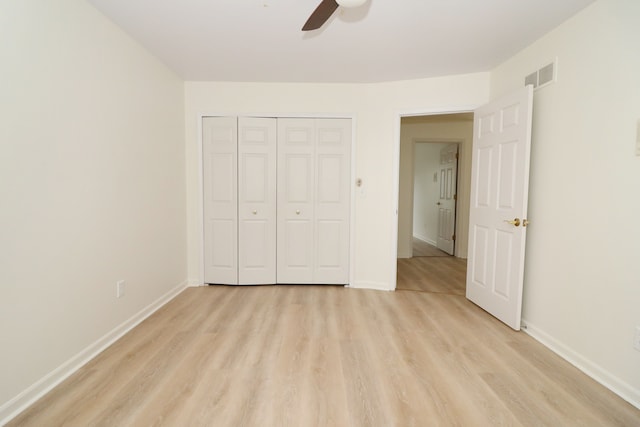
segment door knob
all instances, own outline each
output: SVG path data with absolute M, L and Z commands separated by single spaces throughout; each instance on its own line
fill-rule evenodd
M 520 224 L 520 219 L 518 218 L 513 219 L 515 220 L 506 220 L 504 221 L 515 226 L 516 227 L 518 227 Z
M 257 210 L 253 210 L 252 214 L 253 212 L 253 215 L 255 215 L 257 214 Z
M 441 205 L 441 202 L 437 202 L 437 205 Z
M 300 210 L 296 210 L 296 215 L 299 215 L 300 214 Z

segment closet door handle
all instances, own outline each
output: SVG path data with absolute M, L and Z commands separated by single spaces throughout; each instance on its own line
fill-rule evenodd
M 257 214 L 257 210 L 253 210 L 252 214 L 253 212 L 253 215 L 255 215 Z
M 300 214 L 300 210 L 296 210 L 296 215 L 299 215 Z

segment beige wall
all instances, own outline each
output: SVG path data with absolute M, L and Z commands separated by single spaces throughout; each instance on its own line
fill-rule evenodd
M 523 315 L 529 331 L 579 366 L 640 406 L 640 351 L 633 349 L 634 329 L 640 325 L 640 157 L 634 155 L 637 122 L 640 118 L 640 20 L 640 3 L 636 0 L 600 0 L 595 3 L 496 69 L 492 73 L 492 97 L 522 86 L 525 76 L 554 58 L 558 58 L 558 82 L 535 92 L 529 207 L 531 225 L 528 229 Z
M 0 201 L 0 421 L 15 409 L 10 400 L 28 389 L 33 393 L 43 391 L 28 388 L 43 379 L 42 387 L 65 370 L 55 370 L 186 280 L 186 229 L 185 210 L 183 82 L 84 1 L 76 0 L 21 0 L 0 2 Z M 121 278 L 127 281 L 126 297 L 115 299 L 115 282 Z
M 254 114 L 283 115 L 316 114 L 353 116 L 355 120 L 355 175 L 363 180 L 363 194 L 356 192 L 355 207 L 355 226 L 352 243 L 354 253 L 352 286 L 385 289 L 392 289 L 395 281 L 395 268 L 396 224 L 395 209 L 397 199 L 395 153 L 399 139 L 399 118 L 401 113 L 420 111 L 448 111 L 473 108 L 488 101 L 488 73 L 399 82 L 370 84 L 319 84 L 192 82 L 186 82 L 186 117 L 188 210 L 189 224 L 189 277 L 192 284 L 202 283 L 201 272 L 201 250 L 202 246 L 200 169 L 198 121 L 199 114 L 248 115 Z
M 464 114 L 469 120 L 456 119 L 449 115 L 434 115 L 404 119 L 401 129 L 400 180 L 399 193 L 398 228 L 398 257 L 405 258 L 410 257 L 412 252 L 411 245 L 413 222 L 413 188 L 414 166 L 413 145 L 415 141 L 421 140 L 458 142 L 460 146 L 459 150 L 458 197 L 456 228 L 457 239 L 455 251 L 455 255 L 462 258 L 467 258 L 469 205 L 471 170 L 471 149 L 473 133 L 473 123 L 471 114 Z

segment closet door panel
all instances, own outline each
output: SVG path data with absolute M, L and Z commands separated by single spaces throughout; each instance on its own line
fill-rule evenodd
M 238 146 L 239 163 L 238 168 L 238 240 L 239 284 L 276 284 L 276 209 L 277 205 L 276 194 L 276 120 L 271 118 L 242 118 L 238 120 L 239 137 Z
M 270 225 L 268 220 L 246 220 L 243 224 L 243 234 L 251 239 L 240 246 L 240 259 L 239 284 L 275 284 L 275 258 L 272 259 L 271 252 L 275 251 L 273 240 L 271 240 Z
M 314 283 L 323 284 L 347 284 L 349 279 L 349 239 L 350 199 L 351 129 L 351 119 L 316 119 L 316 132 L 317 136 L 316 155 L 316 172 L 315 181 L 316 185 L 315 216 L 314 220 L 316 256 L 314 268 Z
M 236 284 L 238 280 L 237 267 L 237 124 L 236 118 L 222 117 L 205 117 L 202 122 L 203 138 L 203 175 L 204 209 L 204 283 Z
M 286 237 L 284 241 L 280 242 L 281 248 L 280 255 L 282 255 L 281 265 L 285 268 L 284 273 L 279 276 L 279 283 L 310 283 L 311 279 L 313 256 L 312 252 L 313 246 L 313 241 L 312 222 L 306 219 L 290 219 L 285 221 L 285 226 L 284 233 Z
M 341 237 L 344 231 L 342 227 L 341 221 L 325 220 L 317 222 L 318 231 L 317 234 L 318 238 L 317 247 L 317 263 L 319 269 L 337 269 L 341 267 L 341 254 L 342 250 L 341 243 Z
M 314 245 L 314 176 L 314 148 L 315 142 L 314 121 L 309 119 L 286 119 L 278 119 L 278 179 L 277 278 L 278 283 L 313 283 Z

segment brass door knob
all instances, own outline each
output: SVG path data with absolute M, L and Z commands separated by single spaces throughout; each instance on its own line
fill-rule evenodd
M 513 219 L 515 220 L 506 220 L 504 221 L 515 226 L 516 227 L 518 227 L 520 224 L 520 219 L 518 218 Z

